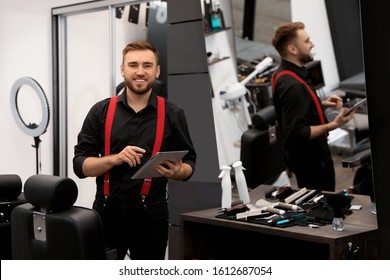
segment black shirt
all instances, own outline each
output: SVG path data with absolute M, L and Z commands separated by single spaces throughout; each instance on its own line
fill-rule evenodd
M 310 139 L 310 126 L 321 125 L 320 118 L 314 101 L 307 88 L 303 84 L 293 77 L 289 75 L 283 75 L 278 79 L 274 89 L 273 100 L 278 119 L 278 123 L 285 141 L 285 150 L 288 157 L 301 157 L 302 161 L 307 160 L 320 159 L 329 156 L 326 136 L 321 136 L 314 139 Z M 313 92 L 316 92 L 309 78 L 309 71 L 304 67 L 300 67 L 283 59 L 280 66 L 276 71 L 275 75 L 284 70 L 289 70 L 295 73 L 301 78 L 312 88 Z M 316 94 L 316 97 L 321 105 L 321 101 Z
M 141 159 L 141 164 L 131 168 L 127 163 L 113 167 L 110 171 L 110 198 L 119 200 L 128 203 L 135 199 L 139 200 L 141 187 L 144 180 L 131 180 L 132 175 L 141 167 L 143 163 L 150 159 L 154 143 L 156 131 L 157 109 L 157 98 L 154 92 L 151 96 L 146 107 L 137 113 L 127 104 L 125 92 L 119 96 L 113 122 L 111 136 L 111 154 L 119 153 L 124 148 L 129 145 L 141 147 L 147 151 Z M 106 116 L 110 98 L 107 98 L 97 103 L 92 107 L 84 121 L 82 128 L 78 136 L 78 143 L 74 149 L 74 153 L 73 166 L 75 174 L 80 178 L 86 178 L 82 171 L 82 164 L 87 157 L 98 157 L 104 155 L 104 131 Z M 163 139 L 160 151 L 185 150 L 189 150 L 189 153 L 183 158 L 183 162 L 189 164 L 195 171 L 196 153 L 189 132 L 184 111 L 180 108 L 167 100 L 165 101 L 165 122 Z M 165 199 L 167 178 L 163 177 L 153 178 L 148 200 L 156 200 Z M 96 199 L 101 201 L 103 198 L 103 175 L 96 177 L 97 188 Z

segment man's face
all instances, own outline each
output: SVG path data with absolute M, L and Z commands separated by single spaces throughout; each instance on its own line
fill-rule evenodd
M 314 45 L 310 39 L 310 38 L 306 31 L 302 29 L 301 29 L 297 31 L 297 37 L 294 43 L 294 44 L 297 49 L 297 57 L 299 61 L 303 64 L 305 64 L 308 62 L 313 61 L 313 56 L 310 49 L 314 48 Z
M 157 63 L 155 55 L 152 51 L 148 50 L 133 50 L 135 51 L 130 51 L 125 55 L 123 59 L 123 63 L 121 66 L 121 73 L 124 78 L 127 88 L 133 93 L 141 95 L 150 92 L 156 79 L 160 73 L 160 67 Z

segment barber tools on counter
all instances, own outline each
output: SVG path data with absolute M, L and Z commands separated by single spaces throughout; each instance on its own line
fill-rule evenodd
M 266 225 L 275 227 L 306 226 L 312 228 L 317 228 L 331 223 L 334 231 L 342 231 L 344 228 L 344 217 L 352 212 L 348 210 L 353 196 L 351 196 L 345 191 L 337 193 L 323 193 L 320 188 L 311 190 L 304 188 L 293 190 L 290 186 L 272 187 L 264 191 L 265 197 L 259 199 L 253 204 L 250 203 L 249 194 L 245 185 L 245 177 L 241 179 L 242 166 L 241 162 L 235 162 L 234 164 L 237 186 L 239 192 L 240 200 L 238 204 L 232 203 L 226 195 L 231 196 L 230 166 L 225 166 L 221 167 L 222 188 L 223 190 L 222 208 L 216 217 Z

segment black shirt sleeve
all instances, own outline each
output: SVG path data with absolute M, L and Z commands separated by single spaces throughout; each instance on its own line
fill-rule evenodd
M 106 113 L 109 99 L 107 99 L 97 103 L 91 108 L 86 117 L 84 121 L 81 129 L 78 135 L 78 141 L 74 148 L 73 169 L 75 174 L 80 178 L 86 178 L 82 171 L 82 165 L 85 159 L 92 156 L 97 157 L 101 156 L 102 151 L 100 146 L 102 145 L 100 132 L 104 123 Z
M 169 120 L 168 122 L 171 128 L 165 131 L 169 133 L 167 141 L 168 145 L 168 150 L 188 150 L 188 152 L 183 159 L 183 162 L 189 164 L 192 168 L 193 172 L 195 171 L 196 159 L 196 154 L 194 146 L 190 136 L 187 121 L 184 110 L 169 103 L 167 108 L 169 111 L 168 116 Z M 191 176 L 186 179 L 188 180 Z

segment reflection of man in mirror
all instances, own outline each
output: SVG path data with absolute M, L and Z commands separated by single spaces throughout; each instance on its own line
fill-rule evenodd
M 346 109 L 342 108 L 343 104 L 342 100 L 339 96 L 331 95 L 326 100 L 322 100 L 317 96 L 316 91 L 308 78 L 309 72 L 303 65 L 313 60 L 312 49 L 314 45 L 305 29 L 305 25 L 300 22 L 285 23 L 278 27 L 271 42 L 282 58 L 280 66 L 274 73 L 272 82 L 273 88 L 273 100 L 278 119 L 278 123 L 284 138 L 285 159 L 289 170 L 295 174 L 298 186 L 313 189 L 321 188 L 322 190 L 335 191 L 335 170 L 327 139 L 328 132 L 345 124 L 351 120 L 354 114 L 344 116 Z M 323 110 L 330 107 L 340 110 L 334 121 L 328 122 Z
M 136 41 L 126 46 L 123 51 L 121 70 L 126 86 L 125 91 L 118 96 L 105 99 L 95 104 L 90 110 L 79 133 L 73 161 L 74 172 L 79 178 L 96 177 L 97 190 L 93 207 L 101 216 L 104 230 L 106 246 L 117 250 L 118 259 L 124 259 L 129 249 L 131 259 L 164 259 L 168 237 L 168 214 L 166 186 L 169 179 L 186 181 L 190 178 L 195 168 L 196 155 L 189 132 L 184 111 L 174 104 L 155 94 L 153 86 L 160 73 L 158 50 L 147 41 Z M 173 151 L 176 150 L 188 150 L 189 152 L 178 162 L 166 162 L 155 167 L 161 177 L 132 180 L 132 175 L 158 151 Z

